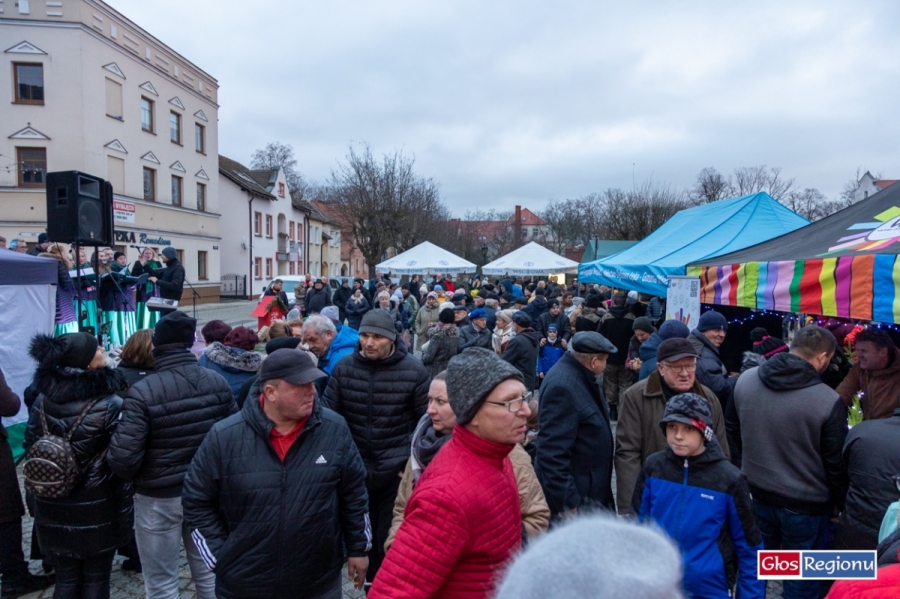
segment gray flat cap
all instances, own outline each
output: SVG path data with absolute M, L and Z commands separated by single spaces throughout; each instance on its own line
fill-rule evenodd
M 569 345 L 573 351 L 588 354 L 598 354 L 602 353 L 609 354 L 614 354 L 618 351 L 616 346 L 599 333 L 594 331 L 583 331 L 575 334 L 570 340 Z

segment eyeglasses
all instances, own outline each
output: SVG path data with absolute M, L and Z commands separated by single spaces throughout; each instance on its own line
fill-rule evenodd
M 679 372 L 684 372 L 688 373 L 695 372 L 697 367 L 696 364 L 678 366 L 670 364 L 663 362 L 662 364 L 668 369 Z
M 516 413 L 522 409 L 524 403 L 528 403 L 529 407 L 533 406 L 532 401 L 533 393 L 529 392 L 518 398 L 504 402 L 486 401 L 485 403 L 502 406 L 506 406 L 509 412 Z

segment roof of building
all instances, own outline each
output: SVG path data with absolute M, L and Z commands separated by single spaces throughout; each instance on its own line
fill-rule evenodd
M 878 187 L 882 190 L 892 185 L 899 180 L 888 180 L 882 179 L 880 180 L 873 180 L 873 184 Z
M 326 223 L 334 225 L 340 228 L 343 226 L 338 217 L 336 209 L 324 202 L 318 201 L 314 201 L 310 203 L 313 212 L 311 216 Z
M 271 193 L 278 178 L 278 168 L 270 168 L 268 169 L 254 169 L 249 171 L 250 176 L 265 189 Z
M 278 199 L 254 177 L 252 171 L 240 163 L 219 154 L 219 172 L 244 190 L 260 197 L 271 200 Z
M 531 226 L 541 226 L 546 225 L 546 222 L 527 208 L 521 208 L 521 219 L 522 225 Z M 508 222 L 511 223 L 515 220 L 515 213 L 510 218 Z

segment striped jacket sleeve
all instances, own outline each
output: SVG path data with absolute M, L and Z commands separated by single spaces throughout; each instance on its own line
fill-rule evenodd
M 372 549 L 373 535 L 369 515 L 368 496 L 365 484 L 366 470 L 356 445 L 347 426 L 343 425 L 341 432 L 344 458 L 342 462 L 342 472 L 338 489 L 341 521 L 346 546 L 349 557 L 363 557 Z
M 214 427 L 206 437 L 192 460 L 184 481 L 182 500 L 183 514 L 193 539 L 207 567 L 213 572 L 216 565 L 216 554 L 224 545 L 228 535 L 224 523 L 219 515 L 219 493 L 221 477 L 221 464 L 218 434 Z

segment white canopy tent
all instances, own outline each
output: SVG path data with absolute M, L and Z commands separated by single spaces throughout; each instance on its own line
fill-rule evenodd
M 466 273 L 476 271 L 476 265 L 460 257 L 429 242 L 425 241 L 414 247 L 377 265 L 376 269 L 385 273 L 404 275 L 421 274 L 419 275 Z
M 535 242 L 531 242 L 526 245 L 485 265 L 482 269 L 483 274 L 496 275 L 533 276 L 549 275 L 560 273 L 576 273 L 578 268 L 578 263 L 557 254 Z

